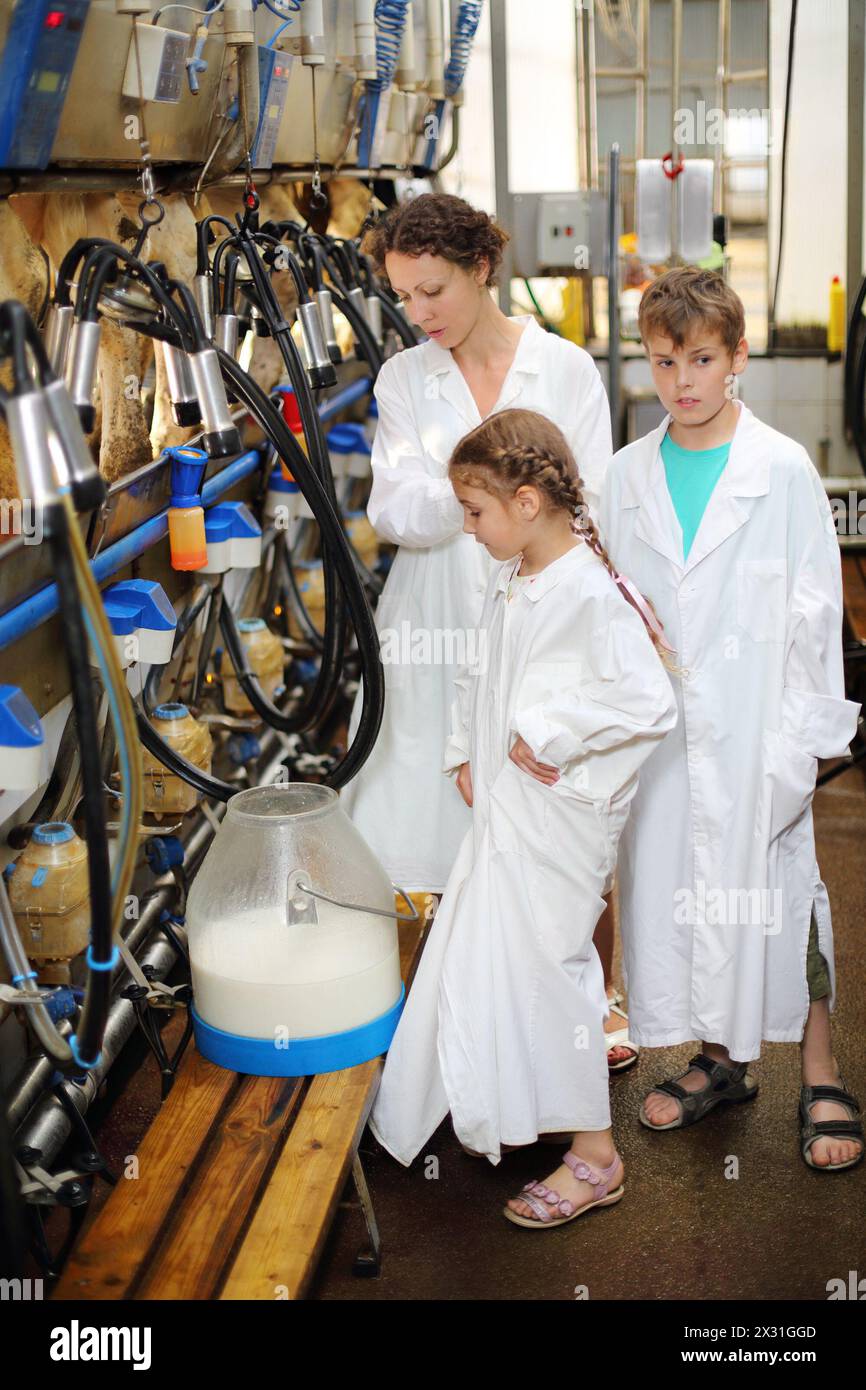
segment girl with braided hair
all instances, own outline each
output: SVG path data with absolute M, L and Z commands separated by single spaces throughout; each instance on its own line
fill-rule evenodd
M 464 529 L 496 561 L 485 596 L 474 665 L 458 675 L 444 766 L 473 812 L 389 1052 L 370 1122 L 374 1136 L 406 1167 L 449 1112 L 464 1150 L 498 1164 L 503 1150 L 565 1133 L 571 1141 L 562 1166 L 542 1184 L 532 1183 L 503 1210 L 507 1218 L 526 1228 L 559 1224 L 621 1197 L 623 1168 L 612 1142 L 603 1022 L 607 1011 L 602 967 L 592 940 L 642 763 L 676 720 L 672 686 L 654 643 L 665 646 L 660 627 L 637 591 L 613 571 L 583 501 L 574 457 L 555 424 L 532 411 L 508 408 L 491 416 L 459 442 L 449 462 L 449 477 L 464 514 Z

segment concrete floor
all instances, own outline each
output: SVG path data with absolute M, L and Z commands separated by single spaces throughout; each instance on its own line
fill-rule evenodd
M 614 1135 L 626 1167 L 626 1198 L 620 1203 L 544 1235 L 510 1225 L 499 1209 L 529 1178 L 544 1178 L 557 1164 L 558 1149 L 538 1145 L 505 1156 L 499 1167 L 463 1155 L 447 1120 L 408 1170 L 397 1164 L 366 1131 L 360 1150 L 384 1245 L 381 1276 L 366 1280 L 352 1275 L 352 1261 L 365 1236 L 360 1210 L 343 1210 L 336 1221 L 311 1297 L 321 1300 L 447 1300 L 574 1299 L 581 1285 L 592 1299 L 825 1300 L 827 1280 L 866 1270 L 866 1164 L 836 1175 L 815 1173 L 803 1164 L 798 1146 L 798 1048 L 770 1043 L 756 1069 L 762 1091 L 752 1104 L 722 1109 L 694 1128 L 654 1136 L 636 1120 L 641 1097 L 654 1081 L 684 1067 L 695 1045 L 643 1053 L 639 1064 L 612 1083 Z M 861 771 L 853 769 L 816 794 L 815 814 L 818 857 L 833 909 L 839 991 L 833 1025 L 836 1053 L 847 1085 L 866 1103 L 866 1012 L 864 918 L 866 903 L 866 789 Z M 724 1176 L 731 1155 L 739 1159 L 739 1178 Z M 428 1155 L 438 1159 L 438 1178 L 426 1177 Z

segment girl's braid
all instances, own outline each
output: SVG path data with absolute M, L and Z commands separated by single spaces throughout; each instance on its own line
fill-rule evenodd
M 680 669 L 673 665 L 673 649 L 667 644 L 660 621 L 650 600 L 640 594 L 626 577 L 618 574 L 601 540 L 584 499 L 577 466 L 565 437 L 555 424 L 536 412 L 517 408 L 494 413 L 458 442 L 449 464 L 450 479 L 481 487 L 507 501 L 524 484 L 531 484 L 544 493 L 550 505 L 571 515 L 573 532 L 583 538 L 607 570 L 623 595 L 639 612 L 664 665 L 675 674 Z
M 573 528 L 576 534 L 580 534 L 605 566 L 612 577 L 616 578 L 616 571 L 602 543 L 583 496 L 580 477 L 570 471 L 569 459 L 538 444 L 527 444 L 516 446 L 501 446 L 493 451 L 496 465 L 516 488 L 529 481 L 544 490 L 553 505 L 574 515 Z

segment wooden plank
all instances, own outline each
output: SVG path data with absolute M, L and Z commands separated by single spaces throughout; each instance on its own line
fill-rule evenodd
M 146 1276 L 132 1292 L 137 1299 L 205 1299 L 213 1297 L 245 1221 L 255 1207 L 259 1190 L 282 1139 L 293 1123 L 306 1085 L 304 1078 L 278 1078 L 243 1076 L 240 1087 L 211 1133 L 206 1154 L 198 1167 L 194 1185 L 160 1236 L 159 1248 L 150 1261 Z
M 172 1090 L 138 1148 L 138 1178 L 121 1178 L 106 1203 L 77 1245 L 53 1296 L 62 1299 L 117 1299 L 126 1297 L 175 1203 L 179 1201 L 194 1175 L 196 1163 L 216 1120 L 241 1083 L 237 1074 L 213 1066 L 196 1052 L 191 1041 Z
M 376 1092 L 383 1065 L 381 1057 L 361 1065 L 314 1078 L 233 1265 L 220 1297 L 226 1300 L 301 1298 L 309 1283 L 339 1201 Z
M 222 1297 L 275 1297 L 274 1285 L 285 1285 L 290 1298 L 302 1297 L 337 1207 L 382 1074 L 382 1060 L 314 1078 L 271 1177 L 267 1174 L 293 1117 L 304 1081 L 298 1079 L 242 1077 L 205 1061 L 191 1044 L 171 1093 L 138 1148 L 139 1179 L 121 1181 L 72 1254 L 54 1297 L 78 1299 L 215 1297 L 227 1265 L 232 1268 Z M 401 972 L 408 989 L 423 935 L 425 895 L 413 895 L 422 921 L 398 926 Z M 269 1263 L 282 1272 L 288 1254 L 284 1277 L 270 1279 L 264 1272 Z M 257 1211 L 254 1205 L 263 1182 L 267 1190 Z M 255 1286 L 257 1293 L 235 1291 Z
M 377 1091 L 384 1063 L 381 1057 L 357 1067 L 314 1077 L 295 1125 L 291 1131 L 220 1296 L 224 1299 L 302 1299 L 310 1282 L 334 1216 Z M 412 895 L 421 913 L 421 922 L 399 925 L 401 975 L 409 988 L 424 932 L 423 895 Z

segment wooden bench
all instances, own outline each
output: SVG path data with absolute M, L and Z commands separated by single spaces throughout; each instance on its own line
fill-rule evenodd
M 370 1243 L 354 1263 L 357 1273 L 379 1273 L 380 1246 L 375 1219 L 357 1150 L 385 1065 L 382 1057 L 336 1073 L 293 1079 L 246 1076 L 222 1069 L 202 1058 L 191 1042 L 172 1089 L 137 1150 L 138 1178 L 121 1178 L 75 1248 L 53 1296 L 60 1299 L 301 1299 L 306 1293 L 350 1173 L 365 1217 Z M 414 895 L 422 919 L 416 924 L 399 924 L 401 972 L 408 991 L 423 939 L 423 899 Z

